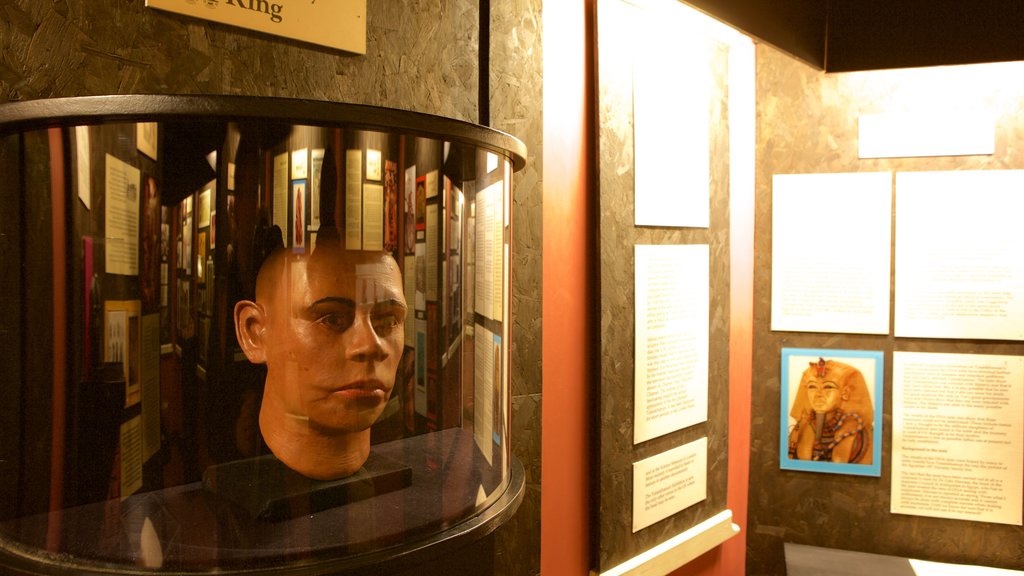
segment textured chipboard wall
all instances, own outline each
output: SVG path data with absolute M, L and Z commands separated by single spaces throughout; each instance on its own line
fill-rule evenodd
M 524 501 L 516 515 L 496 533 L 495 573 L 499 575 L 534 575 L 540 572 L 541 435 L 542 391 L 541 335 L 542 235 L 543 114 L 542 109 L 542 0 L 491 0 L 489 74 L 491 127 L 519 136 L 527 146 L 529 158 L 526 167 L 516 174 L 513 200 L 512 327 L 512 450 L 525 467 L 526 487 Z
M 634 226 L 633 76 L 627 59 L 619 57 L 620 28 L 602 20 L 599 6 L 598 23 L 599 131 L 598 156 L 599 178 L 599 206 L 597 240 L 600 250 L 600 379 L 595 434 L 599 435 L 595 473 L 598 508 L 595 512 L 596 568 L 603 572 L 723 511 L 726 506 L 727 471 L 729 296 L 729 192 L 728 47 L 718 44 L 711 50 L 712 74 L 710 106 L 710 229 L 641 227 Z M 708 244 L 710 248 L 710 292 L 708 421 L 635 445 L 633 441 L 634 373 L 634 246 L 638 244 L 676 245 L 685 244 Z M 707 499 L 633 534 L 632 468 L 634 463 L 706 436 L 708 440 Z M 667 186 L 675 176 L 673 166 L 663 167 Z
M 234 94 L 304 98 L 397 107 L 472 121 L 477 121 L 478 49 L 478 9 L 476 0 L 411 0 L 367 3 L 367 55 L 353 55 L 322 47 L 146 8 L 142 0 L 61 0 L 54 2 L 19 0 L 0 3 L 0 100 L 19 100 L 82 95 L 147 93 Z
M 1024 355 L 1024 343 L 896 338 L 886 335 L 820 334 L 770 331 L 772 174 L 943 170 L 1024 169 L 1024 74 L 1017 68 L 974 76 L 970 67 L 899 70 L 826 74 L 766 45 L 757 46 L 757 132 L 755 233 L 754 340 L 747 574 L 771 575 L 784 573 L 783 543 L 787 542 L 947 562 L 1014 568 L 1024 567 L 1024 528 L 1003 525 L 890 514 L 892 415 L 892 350 L 903 351 Z M 780 349 L 785 347 L 882 350 L 885 358 L 882 475 L 878 478 L 779 470 Z M 990 156 L 858 160 L 857 119 L 860 114 L 915 111 L 935 99 L 937 87 L 970 87 L 966 90 L 943 90 L 944 105 L 956 110 L 978 101 L 997 114 L 996 152 Z
M 108 94 L 233 94 L 314 99 L 394 107 L 474 122 L 479 120 L 479 2 L 475 0 L 395 0 L 367 2 L 367 54 L 357 55 L 146 8 L 142 0 L 0 0 L 0 101 Z M 527 470 L 527 493 L 519 512 L 496 536 L 495 567 L 497 574 L 535 574 L 539 572 L 540 430 L 541 399 L 540 340 L 542 121 L 541 0 L 493 0 L 491 9 L 489 93 L 492 126 L 515 135 L 527 144 L 530 161 L 515 177 L 514 214 L 512 438 L 513 449 Z

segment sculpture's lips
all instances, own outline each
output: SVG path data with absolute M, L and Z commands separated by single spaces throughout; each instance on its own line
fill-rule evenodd
M 379 380 L 372 379 L 368 380 L 362 380 L 346 384 L 336 390 L 332 393 L 355 399 L 362 398 L 377 398 L 384 399 L 387 393 L 387 387 Z

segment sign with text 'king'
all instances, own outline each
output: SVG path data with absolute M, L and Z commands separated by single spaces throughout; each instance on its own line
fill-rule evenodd
M 194 17 L 361 54 L 366 53 L 366 0 L 146 0 L 146 6 Z

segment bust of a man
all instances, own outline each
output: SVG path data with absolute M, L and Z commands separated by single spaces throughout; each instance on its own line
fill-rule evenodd
M 864 376 L 856 367 L 842 362 L 822 359 L 811 363 L 801 376 L 796 399 L 789 414 L 796 422 L 789 434 L 789 457 L 793 459 L 868 464 L 872 463 L 873 405 Z
M 399 267 L 388 253 L 345 249 L 337 240 L 321 242 L 311 254 L 294 254 L 282 247 L 272 252 L 261 266 L 257 277 L 254 301 L 244 300 L 237 303 L 234 312 L 237 338 L 250 363 L 266 364 L 267 372 L 259 419 L 260 429 L 266 443 L 275 456 L 294 471 L 317 480 L 341 479 L 361 469 L 370 453 L 370 427 L 381 414 L 391 394 L 404 344 L 404 325 L 407 309 Z

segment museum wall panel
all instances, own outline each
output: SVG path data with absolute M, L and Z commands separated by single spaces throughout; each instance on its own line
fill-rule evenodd
M 1019 569 L 1024 563 L 1020 545 L 1022 530 L 1020 525 L 892 513 L 893 466 L 893 404 L 893 352 L 1019 356 L 1024 354 L 1024 343 L 1014 339 L 902 338 L 894 336 L 892 311 L 881 333 L 865 334 L 772 330 L 772 261 L 773 239 L 783 233 L 773 229 L 773 177 L 782 174 L 890 173 L 894 184 L 893 198 L 899 198 L 901 174 L 931 171 L 1004 171 L 1024 168 L 1024 79 L 1019 62 L 953 67 L 827 74 L 769 46 L 757 45 L 757 126 L 754 317 L 754 383 L 752 394 L 748 575 L 784 574 L 783 543 L 794 543 L 938 561 Z M 879 477 L 780 469 L 780 429 L 781 359 L 782 348 L 873 351 L 882 353 L 881 471 Z M 964 111 L 987 110 L 995 116 L 994 150 L 991 154 L 860 159 L 858 123 L 864 115 L 924 113 L 940 128 Z M 808 244 L 828 237 L 848 215 L 824 210 L 802 230 Z M 814 259 L 805 263 L 811 278 L 843 265 Z M 900 265 L 893 257 L 889 310 L 894 308 L 895 281 Z M 890 220 L 899 234 L 898 199 L 894 203 Z M 961 194 L 967 206 L 979 191 Z M 865 228 L 863 240 L 881 231 Z
M 657 3 L 635 5 L 614 1 L 598 2 L 596 31 L 598 102 L 596 230 L 599 326 L 593 327 L 600 350 L 596 391 L 593 535 L 594 543 L 593 573 L 615 573 L 642 555 L 727 511 L 729 400 L 730 261 L 731 107 L 736 104 L 730 89 L 731 44 L 700 24 L 702 15 Z M 644 36 L 663 38 L 657 21 L 691 27 L 686 45 L 646 43 Z M 658 57 L 677 62 L 671 73 L 647 74 Z M 667 569 L 679 567 L 664 559 Z M 662 101 L 659 94 L 674 95 Z
M 0 100 L 20 100 L 65 96 L 142 93 L 233 94 L 305 98 L 386 106 L 435 114 L 477 122 L 478 36 L 478 2 L 458 0 L 367 3 L 367 55 L 352 55 L 308 44 L 147 9 L 143 2 L 73 1 L 53 3 L 21 1 L 6 4 L 0 43 L 6 57 L 0 68 Z
M 495 575 L 539 574 L 540 567 L 541 437 L 542 391 L 541 354 L 542 217 L 543 153 L 543 93 L 542 0 L 492 0 L 490 4 L 489 105 L 491 127 L 519 136 L 526 144 L 530 157 L 526 167 L 517 172 L 513 197 L 512 280 L 512 426 L 513 452 L 524 465 L 526 474 L 526 493 L 518 514 L 496 533 Z

